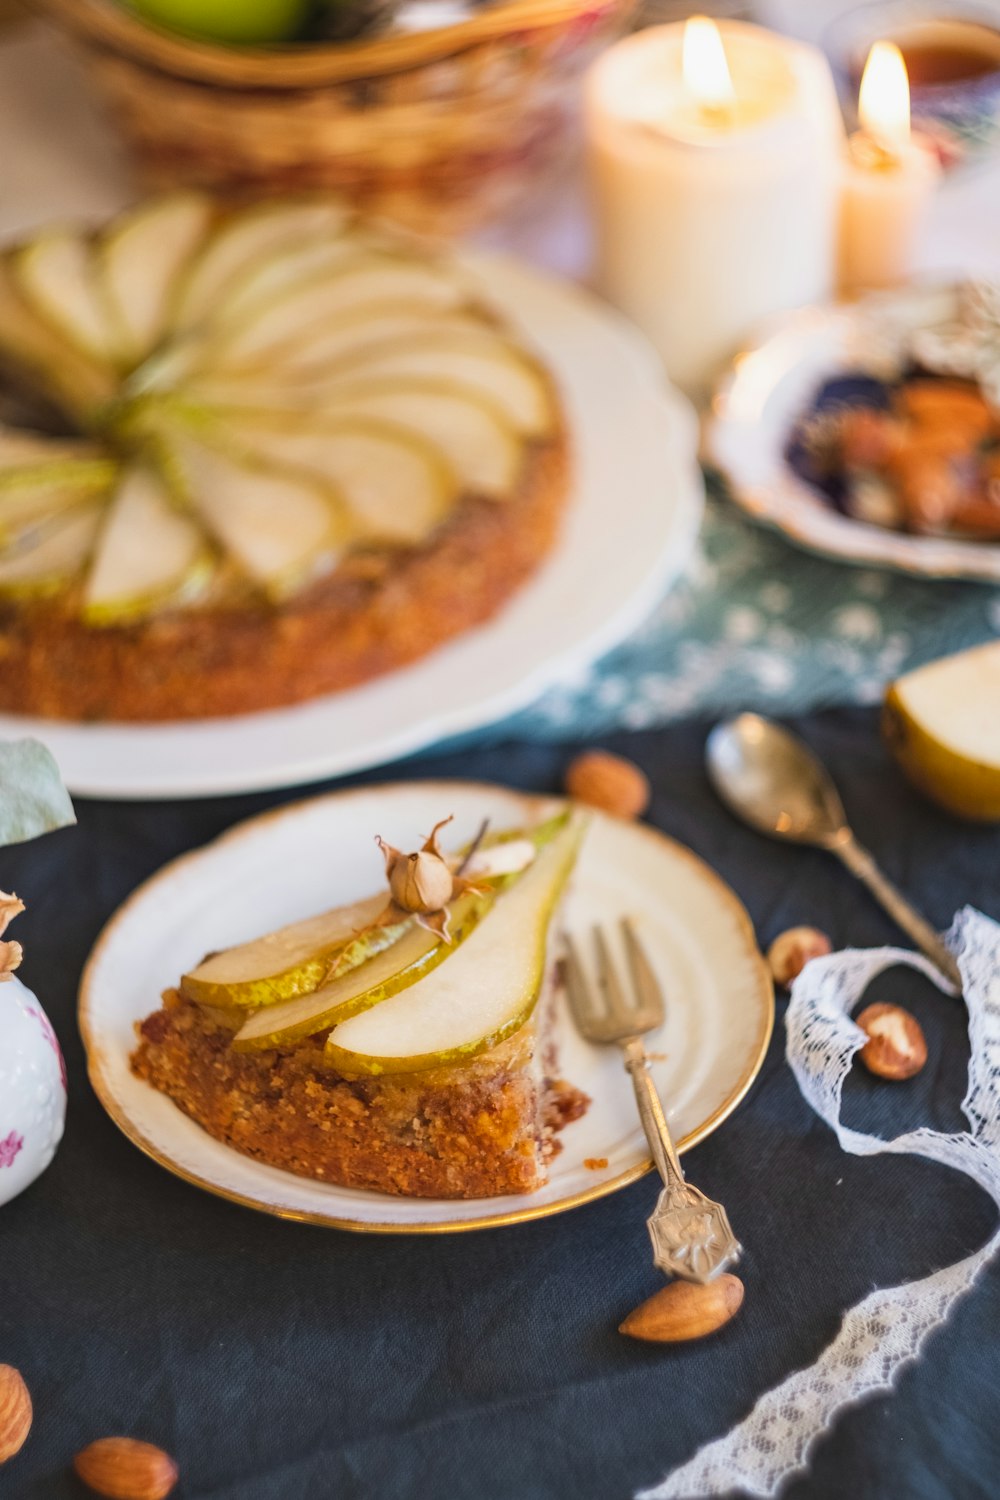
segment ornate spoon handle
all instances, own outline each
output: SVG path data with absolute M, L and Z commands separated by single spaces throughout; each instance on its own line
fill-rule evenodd
M 956 962 L 931 924 L 923 917 L 903 894 L 881 871 L 872 855 L 851 834 L 832 845 L 834 851 L 845 865 L 869 890 L 898 925 L 956 988 L 958 994 L 962 993 L 962 981 Z
M 732 1231 L 725 1209 L 686 1182 L 657 1090 L 648 1069 L 648 1060 L 642 1040 L 633 1036 L 622 1043 L 626 1067 L 631 1076 L 641 1120 L 655 1164 L 665 1185 L 647 1225 L 653 1246 L 655 1264 L 668 1274 L 703 1284 L 712 1280 L 740 1257 L 741 1248 Z

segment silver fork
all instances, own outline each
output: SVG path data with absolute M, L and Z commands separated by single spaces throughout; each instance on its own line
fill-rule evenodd
M 638 1109 L 651 1152 L 665 1186 L 648 1224 L 656 1265 L 668 1274 L 704 1285 L 740 1259 L 742 1248 L 734 1236 L 724 1207 L 708 1198 L 685 1179 L 649 1066 L 642 1036 L 663 1023 L 665 1012 L 663 992 L 630 919 L 621 922 L 633 994 L 627 994 L 615 969 L 606 938 L 598 925 L 593 928 L 599 999 L 588 982 L 577 948 L 569 934 L 566 938 L 566 989 L 576 1026 L 587 1041 L 598 1044 L 617 1044 L 623 1049 L 625 1066 L 632 1078 Z

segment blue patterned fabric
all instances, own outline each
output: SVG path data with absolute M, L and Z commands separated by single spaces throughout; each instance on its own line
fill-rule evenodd
M 789 715 L 821 707 L 877 702 L 886 683 L 908 667 L 1000 635 L 1000 589 L 979 583 L 917 579 L 888 571 L 853 566 L 810 555 L 746 519 L 713 482 L 699 549 L 685 576 L 634 635 L 578 679 L 555 687 L 530 709 L 500 726 L 503 736 L 561 738 L 602 733 L 615 728 L 647 729 L 682 717 L 709 716 L 749 708 Z

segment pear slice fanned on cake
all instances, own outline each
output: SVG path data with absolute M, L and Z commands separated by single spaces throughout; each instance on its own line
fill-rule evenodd
M 187 503 L 249 578 L 276 600 L 332 570 L 349 535 L 342 505 L 330 486 L 291 472 L 268 468 L 248 458 L 242 461 L 187 432 L 178 422 L 162 442 L 170 472 Z
M 304 470 L 337 486 L 360 538 L 414 546 L 425 540 L 447 515 L 460 496 L 459 480 L 438 449 L 411 430 L 369 418 L 317 418 L 309 424 L 291 415 L 283 422 L 280 414 L 248 415 L 233 414 L 217 428 L 220 442 L 235 453 L 242 452 L 281 469 Z
M 244 317 L 240 326 L 221 333 L 216 347 L 206 349 L 206 365 L 244 366 L 278 356 L 283 348 L 322 332 L 325 323 L 335 323 L 346 313 L 356 313 L 363 307 L 404 300 L 442 311 L 457 308 L 470 299 L 469 287 L 463 275 L 447 263 L 407 259 L 388 253 L 379 253 L 363 248 L 348 252 L 344 259 L 325 276 L 317 275 L 291 285 L 286 295 L 269 300 L 253 317 Z
M 325 1054 L 330 1065 L 346 1074 L 375 1075 L 421 1071 L 460 1062 L 495 1046 L 526 1024 L 542 991 L 548 962 L 550 924 L 574 865 L 586 827 L 584 819 L 574 818 L 543 851 L 518 881 L 497 899 L 489 914 L 450 957 L 404 991 L 338 1025 L 327 1039 Z
M 21 546 L 26 535 L 85 501 L 107 494 L 114 482 L 119 467 L 114 461 L 102 458 L 84 459 L 54 458 L 49 461 L 0 469 L 0 547 Z
M 450 310 L 434 310 L 421 303 L 403 300 L 380 303 L 347 313 L 314 332 L 310 339 L 280 349 L 273 375 L 279 380 L 308 379 L 350 363 L 355 357 L 402 339 L 444 332 L 473 333 L 492 327 L 483 314 L 463 307 Z
M 310 199 L 263 204 L 224 221 L 215 229 L 195 264 L 188 271 L 179 290 L 173 322 L 176 331 L 188 330 L 203 322 L 213 314 L 223 294 L 254 264 L 265 262 L 283 249 L 318 239 L 331 240 L 341 232 L 350 214 L 342 203 L 328 198 Z
M 69 230 L 53 230 L 11 254 L 11 270 L 18 290 L 40 318 L 84 354 L 112 367 L 123 359 L 125 341 L 106 296 L 92 244 L 87 237 Z
M 115 625 L 143 617 L 168 604 L 174 605 L 193 599 L 205 589 L 215 568 L 215 559 L 200 527 L 188 516 L 181 514 L 173 503 L 162 477 L 149 467 L 136 465 L 127 469 L 109 506 L 84 588 L 83 616 L 90 624 Z
M 0 260 L 0 359 L 16 368 L 19 374 L 75 421 L 86 422 L 92 412 L 113 398 L 116 388 L 115 376 L 109 366 L 86 355 L 37 314 L 21 295 L 13 275 L 10 255 Z
M 63 586 L 80 575 L 92 552 L 101 522 L 103 506 L 84 502 L 33 531 L 30 545 L 10 548 L 0 555 L 0 594 L 19 596 L 43 594 Z
M 143 204 L 119 220 L 98 244 L 96 269 L 102 280 L 103 293 L 122 337 L 127 355 L 134 362 L 144 357 L 164 333 L 170 318 L 174 292 L 183 271 L 207 232 L 212 210 L 209 198 L 194 192 L 178 192 Z

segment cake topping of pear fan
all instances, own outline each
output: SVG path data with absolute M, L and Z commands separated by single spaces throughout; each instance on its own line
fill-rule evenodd
M 425 545 L 464 497 L 501 502 L 515 493 L 529 444 L 550 436 L 557 420 L 547 379 L 487 306 L 464 270 L 382 226 L 367 225 L 337 201 L 319 195 L 233 209 L 186 190 L 141 203 L 97 233 L 59 227 L 0 254 L 0 363 L 21 394 L 34 394 L 97 443 L 82 457 L 67 453 L 65 441 L 31 438 L 29 460 L 15 441 L 0 442 L 0 595 L 55 593 L 94 627 L 112 627 L 248 589 L 277 604 L 312 586 L 371 549 Z M 12 485 L 7 471 L 28 463 L 33 472 Z

